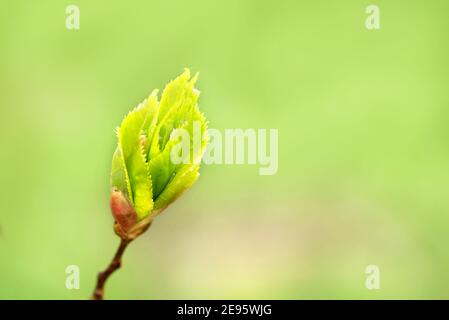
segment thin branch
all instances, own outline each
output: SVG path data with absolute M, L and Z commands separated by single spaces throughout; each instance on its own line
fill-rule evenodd
M 115 271 L 120 268 L 121 264 L 121 260 L 125 250 L 128 245 L 131 241 L 127 239 L 121 239 L 119 247 L 114 257 L 108 267 L 104 271 L 99 273 L 98 275 L 96 287 L 92 296 L 92 300 L 103 300 L 104 292 L 104 287 L 107 280 L 112 274 Z

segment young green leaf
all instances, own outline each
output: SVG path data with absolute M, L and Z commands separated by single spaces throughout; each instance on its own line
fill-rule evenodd
M 154 101 L 149 99 L 137 107 L 126 116 L 119 129 L 119 142 L 127 170 L 131 188 L 131 195 L 130 199 L 140 220 L 150 213 L 153 206 L 152 195 L 152 186 L 145 154 L 144 153 L 144 146 L 140 138 L 147 121 L 147 117 L 151 110 L 153 104 L 148 102 Z
M 156 200 L 154 204 L 154 209 L 156 213 L 158 213 L 163 210 L 167 207 L 186 191 L 198 179 L 199 175 L 199 165 L 185 165 L 178 171 L 174 177 L 168 184 L 163 191 Z

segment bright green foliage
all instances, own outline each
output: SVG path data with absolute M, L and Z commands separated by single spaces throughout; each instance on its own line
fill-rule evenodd
M 170 204 L 195 182 L 199 175 L 199 163 L 208 141 L 207 130 L 207 122 L 197 105 L 199 91 L 194 88 L 198 75 L 190 78 L 190 72 L 187 68 L 185 72 L 166 86 L 159 102 L 157 96 L 157 90 L 153 91 L 149 98 L 140 104 L 125 117 L 117 131 L 118 145 L 113 157 L 111 176 L 111 186 L 126 195 L 136 212 L 139 219 L 143 219 L 153 212 L 159 212 Z M 190 144 L 189 154 L 181 156 L 190 160 L 175 164 L 171 158 L 172 151 L 178 152 L 175 148 L 181 141 L 179 132 L 183 130 L 189 134 Z

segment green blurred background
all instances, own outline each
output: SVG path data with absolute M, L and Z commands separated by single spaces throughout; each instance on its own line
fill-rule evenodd
M 258 165 L 203 165 L 198 183 L 154 222 L 150 230 L 131 245 L 124 257 L 124 268 L 109 279 L 105 298 L 143 299 L 226 298 L 449 298 L 449 200 L 447 187 L 449 175 L 449 72 L 449 3 L 445 1 L 231 1 L 21 1 L 0 2 L 0 298 L 49 299 L 84 299 L 90 297 L 97 273 L 108 264 L 118 244 L 109 209 L 109 169 L 116 142 L 114 130 L 128 111 L 156 88 L 161 88 L 186 67 L 199 72 L 200 106 L 214 128 L 279 128 L 279 171 L 273 176 L 258 176 Z M 77 4 L 81 12 L 80 31 L 65 29 L 65 9 L 68 4 Z M 381 30 L 371 31 L 365 29 L 366 8 L 370 3 L 380 6 Z M 381 290 L 365 289 L 366 265 L 378 265 L 381 273 Z M 81 290 L 67 290 L 65 267 L 74 264 L 81 269 Z

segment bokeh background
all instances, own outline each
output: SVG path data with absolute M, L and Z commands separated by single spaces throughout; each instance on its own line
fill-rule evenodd
M 203 165 L 198 183 L 154 222 L 150 230 L 130 246 L 124 257 L 124 267 L 109 279 L 105 298 L 121 299 L 248 298 L 286 299 L 309 298 L 449 298 L 449 199 L 448 194 L 449 164 L 449 43 L 448 1 L 262 1 L 258 0 L 200 1 L 27 1 L 1 1 L 0 7 L 0 299 L 87 299 L 91 294 L 97 273 L 107 265 L 118 245 L 108 205 L 110 160 L 116 144 L 114 130 L 128 110 L 188 67 L 199 72 L 200 106 L 214 128 L 277 128 L 279 132 L 279 170 L 275 176 L 259 176 L 257 165 Z M 65 29 L 65 9 L 68 4 L 77 4 L 81 12 L 80 31 Z M 380 6 L 381 30 L 371 31 L 365 29 L 366 8 L 370 3 Z M 378 264 L 381 274 L 381 290 L 365 289 L 365 266 Z M 74 264 L 81 268 L 81 289 L 67 291 L 65 267 Z

